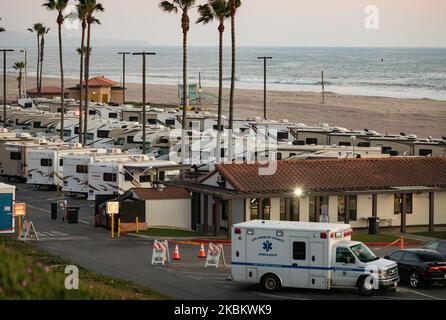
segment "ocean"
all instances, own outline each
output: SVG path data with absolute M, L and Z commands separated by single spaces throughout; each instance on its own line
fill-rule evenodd
M 257 59 L 258 56 L 270 56 L 274 59 L 268 62 L 268 89 L 283 91 L 300 91 L 321 92 L 321 70 L 325 75 L 325 90 L 341 94 L 394 97 L 403 98 L 426 98 L 446 101 L 446 48 L 318 48 L 238 47 L 237 88 L 254 89 L 263 89 L 263 62 Z M 91 76 L 103 75 L 118 82 L 122 81 L 122 58 L 116 54 L 120 51 L 129 51 L 134 52 L 146 50 L 156 52 L 156 56 L 148 57 L 147 70 L 148 74 L 147 83 L 176 85 L 182 81 L 182 47 L 127 48 L 95 47 L 93 42 Z M 197 83 L 201 72 L 203 86 L 214 87 L 218 86 L 218 47 L 190 47 L 189 52 L 189 78 L 191 83 Z M 66 47 L 64 55 L 65 61 L 65 73 L 67 78 L 79 79 L 79 56 L 73 47 Z M 45 54 L 44 75 L 50 77 L 57 77 L 59 73 L 58 51 L 57 47 L 48 47 Z M 141 57 L 127 56 L 127 83 L 141 83 Z M 230 72 L 230 47 L 224 52 L 224 85 L 229 88 Z M 30 48 L 28 54 L 28 75 L 35 74 L 35 48 Z M 20 54 L 16 53 L 9 57 L 10 64 L 21 59 Z M 15 72 L 9 67 L 8 73 Z

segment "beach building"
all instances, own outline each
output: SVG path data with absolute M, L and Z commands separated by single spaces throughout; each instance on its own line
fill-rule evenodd
M 39 95 L 37 88 L 33 88 L 26 91 L 27 96 L 31 98 L 43 97 L 46 98 L 60 97 L 61 93 L 61 88 L 56 86 L 44 86 L 41 88 L 41 92 Z M 65 98 L 68 98 L 69 94 L 69 90 L 65 90 L 64 95 Z
M 89 80 L 89 100 L 98 103 L 110 103 L 110 102 L 122 104 L 123 102 L 123 91 L 127 89 L 117 85 L 117 82 L 106 78 L 103 76 L 99 76 Z M 73 99 L 80 100 L 80 84 L 78 84 L 74 87 L 68 88 L 69 93 L 69 97 Z M 82 97 L 84 100 L 84 95 Z
M 409 226 L 425 226 L 432 230 L 437 226 L 446 225 L 446 158 L 416 157 L 396 157 L 394 158 L 279 161 L 270 164 L 277 165 L 275 173 L 271 175 L 262 175 L 262 165 L 254 163 L 217 165 L 215 170 L 199 181 L 179 181 L 175 185 L 184 187 L 192 193 L 192 228 L 218 235 L 233 224 L 257 219 L 313 222 L 326 221 L 332 223 L 349 223 L 355 228 L 367 228 L 369 217 L 379 217 L 381 227 L 397 227 L 404 233 Z

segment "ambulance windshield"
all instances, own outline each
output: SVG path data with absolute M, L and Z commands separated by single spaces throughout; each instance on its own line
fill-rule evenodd
M 351 247 L 350 247 L 353 252 L 361 262 L 367 263 L 373 261 L 375 261 L 379 259 L 368 247 L 361 243 L 362 244 L 355 245 Z

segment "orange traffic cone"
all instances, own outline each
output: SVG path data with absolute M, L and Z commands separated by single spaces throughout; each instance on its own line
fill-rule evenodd
M 177 261 L 181 259 L 180 256 L 178 244 L 177 244 L 175 248 L 174 254 L 173 256 L 173 260 L 177 260 Z
M 197 257 L 201 258 L 205 258 L 207 257 L 205 251 L 204 244 L 201 244 L 201 246 L 199 254 L 199 256 Z

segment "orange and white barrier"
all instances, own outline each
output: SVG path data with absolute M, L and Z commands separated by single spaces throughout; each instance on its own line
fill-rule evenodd
M 208 248 L 208 252 L 205 265 L 206 268 L 210 266 L 218 268 L 220 263 L 221 259 L 223 263 L 223 266 L 226 266 L 226 261 L 225 261 L 223 245 L 221 244 L 216 244 L 210 243 Z
M 166 263 L 170 263 L 171 262 L 170 258 L 168 241 L 161 241 L 155 240 L 154 243 L 152 257 L 152 265 L 160 265 L 164 266 Z

